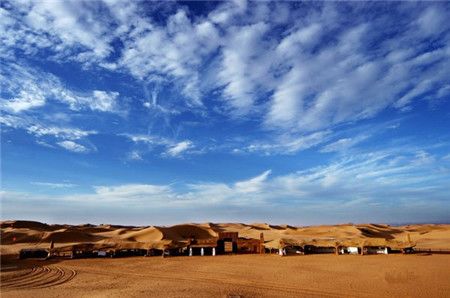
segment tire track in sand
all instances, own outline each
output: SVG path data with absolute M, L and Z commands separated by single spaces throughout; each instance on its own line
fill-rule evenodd
M 43 266 L 41 267 L 35 267 L 30 270 L 16 274 L 2 276 L 2 281 L 1 286 L 3 291 L 4 290 L 35 289 L 52 287 L 60 285 L 68 282 L 76 276 L 77 272 L 74 270 L 63 267 L 53 266 Z

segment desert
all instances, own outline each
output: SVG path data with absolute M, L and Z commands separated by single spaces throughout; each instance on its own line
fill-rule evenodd
M 1 248 L 2 258 L 1 287 L 2 297 L 118 297 L 340 297 L 448 297 L 450 293 L 448 278 L 450 271 L 450 255 L 446 254 L 450 247 L 450 225 L 438 225 L 434 224 L 395 226 L 375 224 L 352 224 L 298 227 L 283 225 L 228 223 L 185 224 L 165 227 L 152 226 L 140 227 L 105 225 L 52 225 L 29 221 L 3 221 L 1 225 Z M 198 240 L 197 244 L 206 243 L 221 233 L 236 233 L 243 239 L 259 239 L 262 233 L 264 237 L 264 253 L 251 253 L 247 251 L 238 251 L 234 253 L 219 253 L 213 257 L 206 249 L 203 257 L 196 252 L 192 257 L 178 249 L 189 242 L 194 238 Z M 413 247 L 415 253 L 407 254 L 397 253 L 361 255 L 326 253 L 299 254 L 291 250 L 284 256 L 279 255 L 280 242 L 283 247 L 290 247 L 290 243 L 314 244 L 323 246 L 350 243 L 367 246 L 384 244 Z M 181 252 L 163 256 L 156 254 L 152 256 L 80 257 L 72 259 L 63 253 L 73 248 L 79 248 L 83 245 L 97 251 L 126 249 L 136 251 L 150 248 Z M 40 248 L 49 250 L 51 244 L 55 255 L 50 258 L 19 258 L 20 249 Z
M 19 297 L 209 297 L 237 298 L 260 297 L 450 297 L 450 0 L 445 1 L 157 0 L 0 0 L 0 298 Z

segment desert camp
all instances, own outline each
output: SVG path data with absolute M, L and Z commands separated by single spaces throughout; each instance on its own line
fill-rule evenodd
M 412 227 L 394 227 L 386 225 L 351 225 L 307 227 L 275 226 L 264 224 L 190 224 L 167 227 L 128 227 L 105 225 L 84 225 L 80 226 L 50 225 L 36 222 L 14 221 L 4 221 L 2 225 L 2 248 L 20 247 L 18 254 L 21 259 L 32 258 L 81 258 L 106 257 L 115 258 L 133 256 L 207 256 L 245 254 L 310 255 L 314 254 L 361 255 L 403 253 L 414 253 L 415 249 L 432 251 L 435 244 L 427 245 L 421 238 L 422 234 Z M 430 230 L 439 233 L 445 226 L 429 225 Z M 441 254 L 445 247 L 439 247 Z
M 365 290 L 365 283 L 378 282 L 377 295 L 388 296 L 392 293 L 413 295 L 417 293 L 417 288 L 408 277 L 396 272 L 413 272 L 411 268 L 415 268 L 414 277 L 428 283 L 427 291 L 437 297 L 445 297 L 446 288 L 441 286 L 439 279 L 428 279 L 432 272 L 445 274 L 448 262 L 450 225 L 417 225 L 395 226 L 375 224 L 351 224 L 295 227 L 286 225 L 273 225 L 262 223 L 192 223 L 169 226 L 123 226 L 106 224 L 94 225 L 90 224 L 80 225 L 52 224 L 30 221 L 2 221 L 1 226 L 1 287 L 2 297 L 17 297 L 32 290 L 37 296 L 58 296 L 69 291 L 75 295 L 102 295 L 106 291 L 115 297 L 122 296 L 124 289 L 122 284 L 127 284 L 126 290 L 139 297 L 143 291 L 159 296 L 197 296 L 222 297 L 237 293 L 242 297 L 265 297 L 334 296 L 344 293 L 370 297 L 375 296 Z M 328 279 L 319 289 L 306 286 L 310 281 Z M 361 281 L 353 290 L 348 287 L 349 278 Z M 283 278 L 275 283 L 275 274 Z M 376 273 L 370 272 L 371 268 L 376 268 Z
M 450 1 L 307 0 L 0 0 L 0 298 L 122 298 L 161 297 L 224 298 L 297 297 L 450 298 Z

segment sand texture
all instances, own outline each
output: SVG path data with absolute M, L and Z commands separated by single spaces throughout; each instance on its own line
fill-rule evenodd
M 174 257 L 170 258 L 150 257 L 135 257 L 115 259 L 84 259 L 53 261 L 20 261 L 20 270 L 2 272 L 2 297 L 234 297 L 297 297 L 449 297 L 450 293 L 450 255 L 400 255 L 348 256 L 320 255 L 279 257 L 274 255 L 235 255 L 237 256 Z M 32 273 L 33 265 L 38 267 Z M 16 275 L 16 282 L 11 280 Z
M 16 255 L 21 248 L 49 247 L 49 241 L 54 241 L 56 247 L 66 247 L 79 243 L 105 244 L 120 246 L 134 245 L 140 247 L 186 241 L 191 236 L 201 239 L 213 237 L 220 231 L 237 231 L 241 237 L 258 238 L 262 231 L 268 243 L 283 239 L 301 242 L 334 243 L 347 241 L 366 244 L 383 242 L 396 243 L 412 242 L 417 248 L 450 249 L 450 225 L 413 225 L 397 227 L 375 224 L 299 227 L 270 225 L 266 224 L 187 224 L 170 227 L 131 227 L 107 225 L 48 225 L 36 222 L 18 221 L 1 222 L 1 250 L 2 254 L 1 297 L 450 297 L 450 255 L 433 254 L 352 256 L 348 255 L 308 255 L 280 257 L 276 255 L 235 255 L 179 257 L 143 257 L 79 259 L 19 260 Z

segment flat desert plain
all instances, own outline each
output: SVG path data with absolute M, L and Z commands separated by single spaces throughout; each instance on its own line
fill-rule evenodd
M 234 255 L 236 256 L 172 257 L 167 258 L 155 257 L 134 257 L 115 259 L 83 259 L 56 261 L 20 261 L 17 265 L 22 269 L 2 272 L 2 280 L 13 275 L 20 279 L 19 275 L 27 272 L 35 265 L 47 270 L 27 278 L 20 288 L 16 288 L 10 283 L 5 283 L 2 287 L 2 297 L 239 297 L 450 297 L 450 255 L 394 255 L 352 256 L 316 255 L 280 257 L 275 255 Z M 41 284 L 41 288 L 32 288 L 35 283 Z M 48 285 L 41 283 L 43 279 L 49 280 Z
M 139 257 L 72 259 L 57 258 L 46 260 L 18 259 L 18 251 L 23 248 L 48 248 L 51 241 L 56 249 L 86 243 L 116 247 L 149 247 L 179 243 L 192 236 L 198 239 L 214 237 L 220 232 L 237 231 L 241 237 L 258 238 L 263 232 L 267 246 L 277 245 L 277 240 L 332 244 L 350 242 L 368 245 L 383 242 L 393 245 L 409 243 L 419 249 L 450 250 L 450 225 L 422 225 L 394 226 L 373 224 L 300 227 L 259 224 L 186 224 L 169 227 L 131 227 L 107 225 L 54 225 L 25 221 L 8 221 L 1 223 L 1 297 L 331 297 L 450 297 L 450 255 L 433 253 L 374 255 L 344 255 L 324 254 L 279 256 L 275 254 L 246 254 L 207 256 Z

